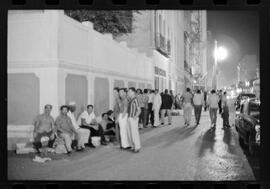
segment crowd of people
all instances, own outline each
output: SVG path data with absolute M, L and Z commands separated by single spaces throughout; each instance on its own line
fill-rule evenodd
M 64 142 L 67 153 L 71 153 L 75 149 L 78 151 L 84 151 L 85 147 L 96 148 L 92 141 L 93 136 L 99 136 L 101 145 L 107 145 L 109 141 L 105 138 L 113 139 L 114 143 L 124 150 L 130 150 L 137 154 L 140 150 L 141 146 L 139 130 L 150 127 L 155 128 L 165 124 L 165 117 L 168 117 L 168 126 L 172 124 L 172 109 L 183 109 L 184 114 L 185 126 L 189 127 L 191 120 L 193 108 L 194 110 L 196 125 L 200 125 L 200 119 L 203 106 L 205 111 L 209 109 L 212 129 L 216 127 L 217 114 L 218 108 L 223 120 L 223 127 L 229 127 L 229 113 L 226 92 L 212 90 L 210 94 L 199 90 L 192 92 L 190 88 L 187 88 L 185 93 L 181 95 L 180 94 L 174 95 L 172 90 L 166 90 L 160 93 L 158 89 L 154 90 L 148 89 L 135 89 L 134 87 L 126 88 L 115 88 L 114 89 L 114 98 L 113 109 L 103 113 L 99 122 L 94 112 L 94 106 L 90 104 L 86 106 L 86 110 L 81 113 L 76 120 L 76 103 L 73 101 L 60 107 L 60 114 L 55 121 L 51 115 L 52 105 L 45 105 L 44 109 L 44 113 L 37 116 L 34 123 L 34 146 L 39 153 L 42 146 L 42 137 L 48 137 L 47 147 L 52 147 L 56 139 L 61 138 Z

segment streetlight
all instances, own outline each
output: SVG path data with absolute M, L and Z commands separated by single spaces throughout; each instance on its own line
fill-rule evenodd
M 228 54 L 227 50 L 225 49 L 227 48 L 221 47 L 223 46 L 218 47 L 217 40 L 215 40 L 214 57 L 214 62 L 213 77 L 212 86 L 215 90 L 217 86 L 217 67 L 218 61 L 221 61 L 227 58 Z

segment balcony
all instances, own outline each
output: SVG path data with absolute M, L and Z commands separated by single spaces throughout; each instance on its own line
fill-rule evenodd
M 155 38 L 156 43 L 156 47 L 155 47 L 157 51 L 161 52 L 160 53 L 168 58 L 169 58 L 169 57 L 171 53 L 171 47 L 170 40 L 166 39 L 163 35 L 159 34 L 157 34 Z

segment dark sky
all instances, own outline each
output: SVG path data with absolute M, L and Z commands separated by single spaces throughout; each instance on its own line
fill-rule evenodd
M 255 54 L 259 61 L 259 20 L 258 13 L 254 11 L 207 11 L 207 30 L 210 30 L 212 32 L 213 38 L 218 40 L 218 44 L 227 48 L 229 53 L 227 59 L 219 63 L 219 85 L 229 85 L 235 83 L 237 79 L 237 74 L 236 67 L 238 63 L 242 57 L 248 54 Z

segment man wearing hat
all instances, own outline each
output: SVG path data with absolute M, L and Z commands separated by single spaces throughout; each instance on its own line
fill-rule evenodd
M 73 126 L 76 131 L 76 135 L 75 137 L 77 141 L 77 151 L 82 151 L 85 147 L 84 143 L 88 143 L 88 139 L 90 134 L 90 130 L 84 129 L 79 127 L 79 125 L 77 123 L 75 116 L 76 107 L 76 103 L 73 101 L 72 101 L 68 104 L 69 106 L 69 110 L 67 115 L 70 117 Z

